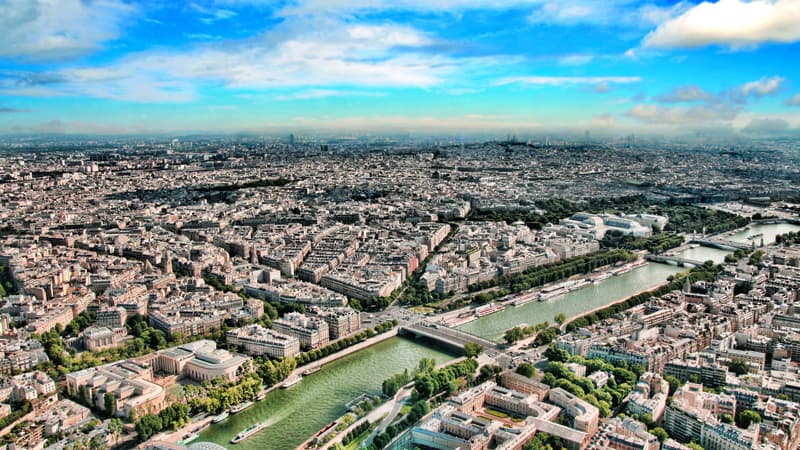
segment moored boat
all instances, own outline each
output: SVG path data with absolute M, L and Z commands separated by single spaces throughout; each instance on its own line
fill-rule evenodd
M 231 440 L 231 443 L 237 444 L 257 433 L 262 430 L 268 426 L 267 422 L 262 422 L 252 425 L 239 433 Z
M 559 285 L 547 288 L 543 288 L 540 292 L 538 298 L 539 301 L 549 301 L 566 295 L 567 291 L 564 287 Z
M 505 306 L 492 303 L 487 304 L 478 307 L 474 309 L 476 317 L 482 317 L 505 309 Z
M 304 371 L 302 375 L 306 376 L 319 372 L 322 368 L 322 366 L 321 365 L 313 368 L 310 368 Z
M 179 444 L 184 445 L 186 445 L 199 438 L 199 434 L 195 433 L 191 434 L 188 434 L 183 437 L 184 438 L 179 441 Z
M 213 419 L 213 423 L 218 423 L 224 420 L 229 417 L 230 413 L 227 411 L 226 411 L 219 415 L 218 415 Z
M 296 384 L 301 381 L 302 378 L 298 377 L 295 378 L 287 380 L 280 386 L 282 389 L 286 389 Z
M 249 401 L 245 401 L 245 402 L 238 404 L 231 408 L 230 412 L 233 414 L 237 413 L 243 410 L 248 408 L 253 405 L 253 402 Z
M 612 274 L 616 276 L 617 275 L 621 275 L 627 273 L 631 271 L 631 265 L 627 264 L 619 268 L 612 270 Z

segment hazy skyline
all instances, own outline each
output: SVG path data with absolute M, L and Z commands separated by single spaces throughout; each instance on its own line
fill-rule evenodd
M 445 0 L 351 1 L 335 0 L 197 0 L 192 2 L 99 0 L 0 0 L 0 133 L 126 133 L 180 131 L 236 132 L 294 128 L 345 131 L 417 131 L 586 129 L 598 133 L 647 132 L 668 133 L 699 129 L 757 136 L 800 131 L 800 0 L 720 0 L 716 2 L 607 0 Z

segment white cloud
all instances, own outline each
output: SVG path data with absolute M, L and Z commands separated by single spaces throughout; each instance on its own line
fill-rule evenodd
M 667 48 L 693 48 L 711 45 L 718 45 L 735 49 L 752 48 L 768 42 L 787 43 L 800 41 L 800 0 L 720 0 L 716 3 L 702 2 L 680 15 L 663 23 L 645 37 L 643 43 L 644 47 Z
M 588 24 L 595 25 L 644 27 L 654 25 L 686 10 L 688 3 L 681 1 L 671 6 L 663 7 L 650 3 L 643 5 L 637 0 L 445 0 L 363 0 L 359 1 L 345 0 L 293 0 L 277 12 L 278 16 L 285 17 L 310 16 L 325 17 L 385 11 L 413 11 L 427 13 L 460 15 L 465 11 L 486 9 L 499 10 L 517 9 L 530 11 L 528 18 L 530 22 L 563 25 Z M 268 0 L 226 0 L 261 5 L 272 5 Z
M 295 0 L 287 2 L 287 5 L 278 12 L 278 16 L 323 16 L 333 14 L 346 14 L 364 12 L 392 10 L 401 11 L 420 11 L 438 13 L 457 13 L 465 10 L 476 9 L 502 9 L 529 4 L 542 4 L 546 0 L 442 0 L 438 1 L 422 0 L 364 0 L 360 1 L 344 0 Z M 269 1 L 257 0 L 246 0 L 247 3 L 256 4 L 269 4 Z
M 699 87 L 694 85 L 688 85 L 675 88 L 672 92 L 657 97 L 657 101 L 668 103 L 688 102 L 705 101 L 709 101 L 714 100 L 715 96 Z
M 774 94 L 781 88 L 785 80 L 783 77 L 765 77 L 755 81 L 746 83 L 739 88 L 741 95 L 745 97 L 751 96 L 762 97 Z
M 199 20 L 204 23 L 210 25 L 218 21 L 230 19 L 237 16 L 237 12 L 227 9 L 206 7 L 192 1 L 189 6 L 194 10 L 203 15 Z
M 593 115 L 591 122 L 591 126 L 597 128 L 606 128 L 614 126 L 615 122 L 615 119 L 613 115 L 606 113 L 594 116 Z
M 700 105 L 687 108 L 681 107 L 670 108 L 657 105 L 645 104 L 640 104 L 636 105 L 626 113 L 626 115 L 646 123 L 655 124 L 680 125 L 693 125 L 711 122 L 729 121 L 733 119 L 741 112 L 741 108 L 727 103 L 720 104 Z
M 107 66 L 64 69 L 48 73 L 20 74 L 15 77 L 0 73 L 0 91 L 12 95 L 25 95 L 25 91 L 35 87 L 41 95 L 86 95 L 95 97 L 147 102 L 190 101 L 195 98 L 197 89 L 205 85 L 215 85 L 233 89 L 263 89 L 305 87 L 322 90 L 308 95 L 324 96 L 326 88 L 354 86 L 385 87 L 414 87 L 427 88 L 439 85 L 450 74 L 499 64 L 500 57 L 457 58 L 429 48 L 436 41 L 412 27 L 393 25 L 354 25 L 333 21 L 317 24 L 318 28 L 311 28 L 301 20 L 251 39 L 233 41 L 201 43 L 188 50 L 159 50 L 131 54 Z
M 591 62 L 595 59 L 595 55 L 585 54 L 572 54 L 568 55 L 562 56 L 558 58 L 558 64 L 566 66 L 578 66 L 585 65 Z
M 584 24 L 606 26 L 647 27 L 660 23 L 688 9 L 688 2 L 681 1 L 671 6 L 660 7 L 651 3 L 642 5 L 634 0 L 544 0 L 540 6 L 534 9 L 527 19 L 533 23 L 541 23 L 563 25 L 569 25 Z
M 278 100 L 292 100 L 315 99 L 319 99 L 331 97 L 380 97 L 386 95 L 379 92 L 365 92 L 348 90 L 316 89 L 307 90 L 275 97 Z
M 136 12 L 136 8 L 121 0 L 98 0 L 90 2 L 82 0 L 0 0 L 0 57 L 17 58 L 35 62 L 71 59 L 100 49 L 103 43 L 116 39 L 120 34 L 123 23 Z
M 785 105 L 790 106 L 800 106 L 800 93 L 797 93 L 788 98 L 784 103 Z
M 773 118 L 768 117 L 764 118 L 752 119 L 741 131 L 750 134 L 772 134 L 781 133 L 789 130 L 790 126 L 789 122 L 781 118 Z
M 538 85 L 543 86 L 560 86 L 564 85 L 599 84 L 605 83 L 610 84 L 618 84 L 637 83 L 641 81 L 641 77 L 635 76 L 597 76 L 591 77 L 577 76 L 573 77 L 567 76 L 522 76 L 518 77 L 509 77 L 501 79 L 494 84 L 500 86 L 511 84 Z

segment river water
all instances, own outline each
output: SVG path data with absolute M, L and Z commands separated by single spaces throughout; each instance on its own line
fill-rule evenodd
M 292 450 L 323 427 L 346 412 L 345 404 L 364 392 L 376 395 L 380 393 L 383 380 L 406 369 L 413 369 L 421 358 L 434 358 L 439 364 L 452 360 L 454 356 L 406 338 L 393 338 L 325 365 L 321 371 L 307 377 L 288 389 L 280 389 L 270 392 L 264 400 L 218 424 L 212 426 L 201 434 L 199 441 L 208 441 L 220 444 L 232 450 Z M 251 425 L 265 420 L 271 423 L 269 427 L 239 444 L 231 444 L 230 440 L 239 432 Z
M 748 237 L 763 233 L 764 244 L 767 245 L 775 242 L 775 236 L 779 234 L 784 234 L 790 232 L 796 232 L 800 231 L 800 226 L 789 224 L 777 224 L 765 225 L 755 224 L 746 229 L 731 235 L 728 239 L 739 242 L 749 243 Z M 760 244 L 761 237 L 754 239 L 757 246 Z
M 675 256 L 681 257 L 692 260 L 704 262 L 710 260 L 716 263 L 722 263 L 726 255 L 730 254 L 732 252 L 706 247 L 698 247 L 694 248 L 691 248 L 675 253 Z
M 263 401 L 217 425 L 213 425 L 201 434 L 199 441 L 215 442 L 233 450 L 288 450 L 294 448 L 327 424 L 345 412 L 345 404 L 363 392 L 379 394 L 382 381 L 392 375 L 414 367 L 422 357 L 433 357 L 439 364 L 451 360 L 454 356 L 405 338 L 393 338 L 384 342 L 326 365 L 323 370 L 306 378 L 289 389 L 272 391 Z M 548 302 L 533 302 L 517 307 L 510 306 L 504 311 L 493 314 L 464 325 L 460 329 L 498 342 L 506 330 L 521 323 L 534 324 L 546 321 L 553 323 L 555 315 L 562 313 L 569 317 L 603 306 L 659 284 L 668 276 L 685 269 L 669 265 L 652 262 L 645 266 L 569 293 L 565 297 Z M 776 225 L 756 225 L 747 230 L 735 234 L 730 238 L 744 243 L 751 234 L 764 233 L 765 243 L 773 242 L 776 234 L 800 230 L 797 226 L 780 224 Z M 704 247 L 686 249 L 677 255 L 696 260 L 721 262 L 728 252 Z M 269 421 L 271 426 L 241 444 L 229 444 L 230 439 L 247 426 L 265 420 Z
M 547 321 L 553 325 L 556 314 L 563 313 L 568 317 L 572 317 L 592 309 L 604 306 L 614 301 L 627 297 L 645 289 L 652 287 L 666 280 L 667 276 L 677 273 L 684 269 L 666 264 L 650 263 L 627 273 L 609 278 L 597 284 L 592 284 L 569 293 L 563 297 L 546 302 L 535 301 L 519 306 L 509 306 L 503 311 L 492 314 L 457 327 L 463 331 L 495 341 L 500 342 L 506 330 L 522 323 L 532 325 Z

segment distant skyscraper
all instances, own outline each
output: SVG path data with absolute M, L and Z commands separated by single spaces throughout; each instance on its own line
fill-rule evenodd
M 294 146 L 295 142 L 295 138 L 294 134 L 290 134 L 289 137 L 289 144 L 290 146 Z
M 587 142 L 590 141 L 590 132 L 589 130 L 585 130 L 585 139 Z

